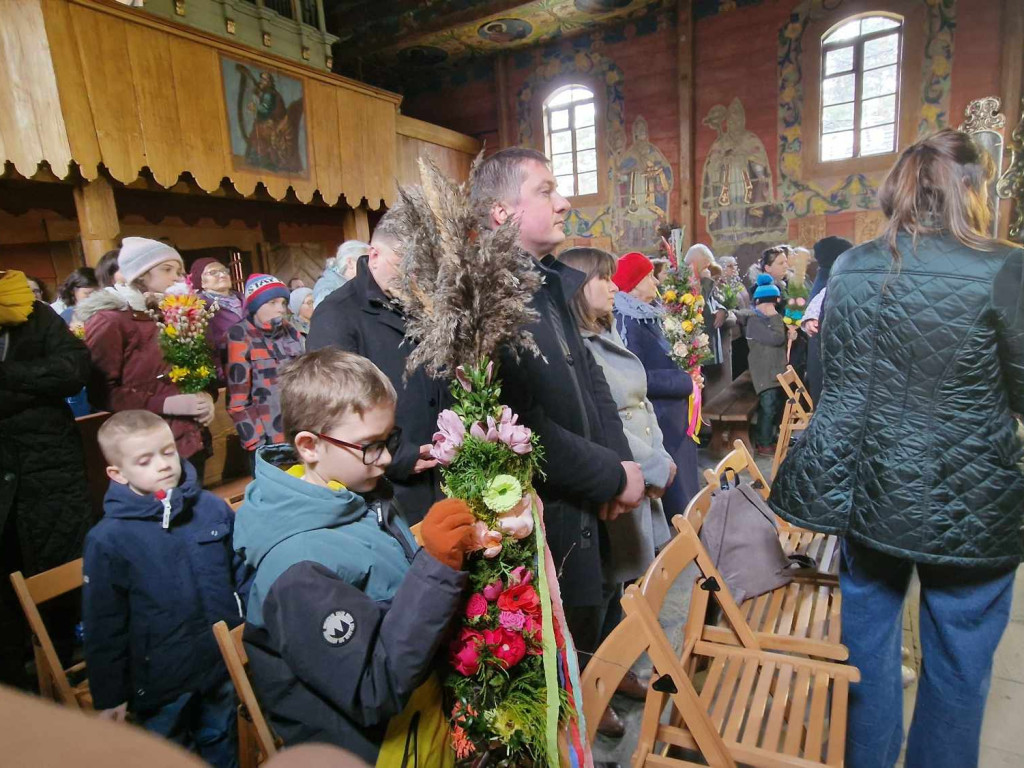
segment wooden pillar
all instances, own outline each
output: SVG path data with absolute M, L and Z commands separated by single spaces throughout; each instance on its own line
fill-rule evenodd
M 679 197 L 679 223 L 685 228 L 684 245 L 693 244 L 695 237 L 694 174 L 694 86 L 693 82 L 694 50 L 692 0 L 677 0 L 677 79 L 679 123 L 679 173 L 676 187 Z
M 91 182 L 86 182 L 75 188 L 73 192 L 83 249 L 87 266 L 95 266 L 106 252 L 117 247 L 120 236 L 120 227 L 112 188 L 108 180 L 102 176 Z
M 501 53 L 496 58 L 495 68 L 496 88 L 498 107 L 498 132 L 499 150 L 518 143 L 518 137 L 512 138 L 509 123 L 508 76 L 507 70 L 508 66 L 507 54 Z
M 346 240 L 358 240 L 368 243 L 370 239 L 370 233 L 367 209 L 362 204 L 359 207 L 345 211 L 342 220 L 342 224 L 343 234 Z

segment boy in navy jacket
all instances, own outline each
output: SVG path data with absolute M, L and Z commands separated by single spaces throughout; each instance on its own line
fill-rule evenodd
M 396 392 L 388 378 L 367 358 L 326 346 L 292 361 L 281 374 L 281 406 L 287 445 L 265 446 L 258 451 L 255 477 L 237 514 L 235 544 L 255 571 L 244 635 L 254 686 L 272 726 L 287 746 L 310 741 L 327 742 L 346 748 L 371 763 L 376 761 L 391 719 L 405 710 L 415 690 L 428 680 L 444 638 L 462 604 L 469 575 L 462 569 L 464 552 L 473 547 L 473 514 L 464 502 L 452 499 L 436 502 L 422 521 L 420 550 L 396 508 L 377 487 L 401 438 L 394 424 Z M 418 743 L 417 753 L 425 746 L 425 736 L 413 733 L 417 718 L 411 716 L 407 743 Z
M 236 766 L 235 695 L 211 629 L 220 619 L 235 627 L 242 621 L 245 565 L 232 551 L 233 512 L 223 500 L 203 490 L 191 464 L 180 460 L 170 428 L 161 417 L 148 411 L 132 410 L 115 413 L 99 430 L 98 438 L 112 482 L 104 499 L 104 516 L 86 537 L 84 553 L 83 619 L 87 667 L 94 704 L 101 717 L 123 721 L 128 710 L 141 726 L 197 751 L 207 762 L 219 767 Z

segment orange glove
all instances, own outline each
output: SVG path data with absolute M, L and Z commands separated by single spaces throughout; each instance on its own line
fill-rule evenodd
M 439 561 L 456 570 L 462 570 L 464 554 L 473 549 L 473 527 L 476 519 L 468 505 L 460 499 L 446 499 L 432 505 L 422 523 L 420 531 L 424 549 Z

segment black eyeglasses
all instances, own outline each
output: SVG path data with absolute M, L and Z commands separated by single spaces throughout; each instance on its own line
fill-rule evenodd
M 394 457 L 401 439 L 401 431 L 400 427 L 395 427 L 385 439 L 364 444 L 353 443 L 341 440 L 322 433 L 315 433 L 321 438 L 334 445 L 360 451 L 362 452 L 362 464 L 367 465 L 374 465 L 379 461 L 385 449 Z

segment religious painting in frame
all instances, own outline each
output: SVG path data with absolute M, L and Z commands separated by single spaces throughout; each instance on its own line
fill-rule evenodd
M 252 62 L 221 56 L 221 69 L 233 165 L 236 170 L 304 177 L 308 177 L 308 154 L 303 81 Z

